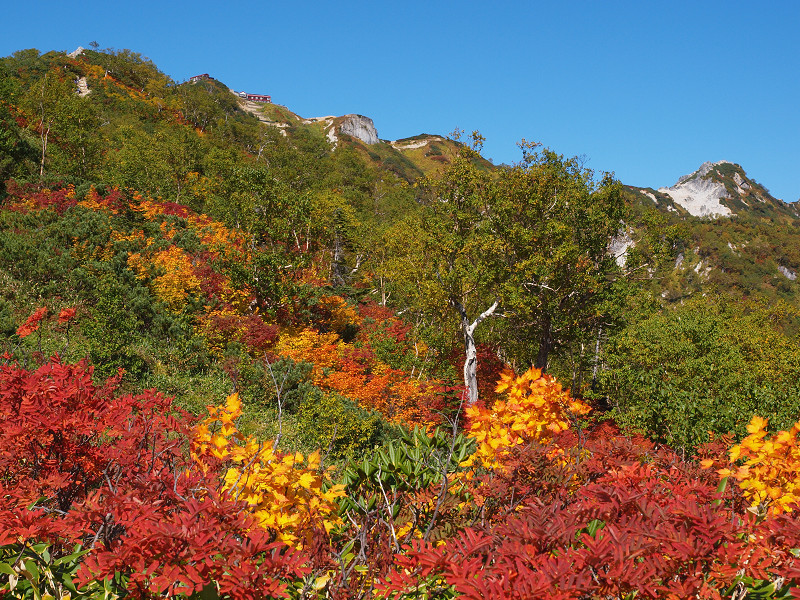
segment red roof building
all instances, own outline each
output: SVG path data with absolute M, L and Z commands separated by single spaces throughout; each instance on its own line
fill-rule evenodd
M 247 93 L 245 96 L 247 100 L 255 102 L 271 103 L 271 95 L 253 94 Z

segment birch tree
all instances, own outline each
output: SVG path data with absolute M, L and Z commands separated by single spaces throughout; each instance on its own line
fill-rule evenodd
M 496 314 L 499 308 L 499 281 L 496 260 L 496 241 L 492 235 L 489 218 L 495 187 L 495 179 L 492 173 L 481 165 L 478 151 L 483 139 L 475 132 L 472 147 L 464 146 L 461 153 L 441 174 L 424 179 L 419 185 L 420 200 L 427 210 L 413 228 L 405 223 L 406 231 L 413 232 L 407 239 L 408 249 L 415 250 L 416 258 L 396 261 L 406 269 L 402 276 L 406 283 L 405 296 L 413 300 L 411 304 L 422 308 L 431 319 L 453 323 L 453 316 L 457 317 L 458 330 L 464 346 L 464 361 L 463 372 L 467 404 L 473 404 L 478 400 L 476 330 L 487 319 Z

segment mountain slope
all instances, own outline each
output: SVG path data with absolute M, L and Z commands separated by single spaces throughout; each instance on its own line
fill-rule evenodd
M 800 268 L 800 220 L 797 207 L 773 197 L 765 187 L 749 178 L 741 166 L 727 161 L 705 162 L 693 173 L 681 177 L 673 186 L 655 189 L 626 186 L 626 192 L 634 210 L 633 227 L 641 235 L 645 222 L 644 215 L 654 211 L 665 224 L 680 231 L 679 240 L 674 249 L 674 262 L 657 274 L 653 273 L 652 291 L 668 301 L 680 301 L 695 293 L 722 292 L 736 296 L 763 295 L 771 299 L 782 298 L 796 304 L 800 301 L 800 288 L 795 280 Z
M 765 187 L 749 178 L 742 166 L 723 160 L 716 162 L 707 162 L 694 172 L 683 176 L 672 186 L 655 189 L 651 188 L 632 188 L 660 209 L 687 216 L 715 218 L 738 216 L 759 217 L 783 220 L 797 218 L 799 213 L 795 204 L 787 203 L 773 197 Z
M 362 157 L 379 167 L 390 171 L 409 182 L 440 170 L 457 156 L 463 146 L 461 142 L 440 135 L 422 134 L 391 141 L 380 138 L 378 131 L 372 119 L 363 115 L 351 114 L 339 116 L 301 117 L 284 106 L 273 104 L 256 105 L 242 101 L 244 110 L 255 114 L 260 120 L 279 129 L 290 137 L 300 126 L 308 126 L 323 133 L 334 148 L 341 144 L 356 149 Z M 488 161 L 478 157 L 478 162 L 483 169 L 490 169 L 494 166 Z

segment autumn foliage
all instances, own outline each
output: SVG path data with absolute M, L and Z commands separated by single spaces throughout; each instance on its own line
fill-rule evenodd
M 338 522 L 336 499 L 342 495 L 341 486 L 323 487 L 330 479 L 321 468 L 319 451 L 304 458 L 301 453 L 283 454 L 276 452 L 271 442 L 258 441 L 251 436 L 242 436 L 234 422 L 241 414 L 241 403 L 237 395 L 233 394 L 227 398 L 225 405 L 209 408 L 209 416 L 197 426 L 193 443 L 192 455 L 202 470 L 207 473 L 209 466 L 208 457 L 221 460 L 224 466 L 222 491 L 246 502 L 260 527 L 273 533 L 280 542 L 300 547 L 311 542 L 317 529 L 328 533 Z
M 505 393 L 505 398 L 497 399 L 489 409 L 479 404 L 466 409 L 466 413 L 469 423 L 467 432 L 478 441 L 478 448 L 473 459 L 488 467 L 495 467 L 501 465 L 515 446 L 532 443 L 545 444 L 552 440 L 553 436 L 567 430 L 571 424 L 571 419 L 589 413 L 589 406 L 574 398 L 551 376 L 542 374 L 539 369 L 532 368 L 519 377 L 510 371 L 503 372 L 496 390 L 500 394 Z
M 225 596 L 245 599 L 261 594 L 280 595 L 286 588 L 286 579 L 306 573 L 304 556 L 278 539 L 278 530 L 265 526 L 248 502 L 231 493 L 214 457 L 202 468 L 195 462 L 207 456 L 201 451 L 190 461 L 187 444 L 194 435 L 189 417 L 172 408 L 170 399 L 151 391 L 137 396 L 116 394 L 117 379 L 96 386 L 91 367 L 50 362 L 31 372 L 12 365 L 0 367 L 0 486 L 0 546 L 45 540 L 53 544 L 53 552 L 64 552 L 77 542 L 93 550 L 86 556 L 78 574 L 81 583 L 124 574 L 124 585 L 135 598 L 192 593 L 212 583 Z M 284 457 L 274 455 L 279 466 Z
M 381 412 L 388 420 L 402 424 L 427 426 L 441 422 L 442 412 L 447 408 L 445 395 L 446 387 L 440 382 L 410 378 L 405 372 L 391 367 L 376 357 L 369 347 L 360 347 L 343 342 L 336 333 L 320 333 L 312 329 L 306 329 L 295 334 L 284 335 L 276 346 L 276 352 L 295 361 L 305 361 L 313 364 L 312 381 L 323 390 L 335 391 L 358 402 L 360 407 Z
M 17 335 L 20 337 L 26 337 L 39 329 L 40 322 L 47 314 L 47 307 L 40 307 L 33 312 L 28 318 L 17 330 Z
M 771 436 L 767 432 L 767 421 L 755 415 L 747 427 L 748 436 L 730 449 L 729 455 L 732 465 L 719 470 L 721 476 L 735 478 L 753 509 L 767 509 L 776 514 L 792 511 L 800 506 L 800 447 L 798 447 L 798 434 L 800 434 L 800 422 L 796 423 L 789 431 L 780 431 Z
M 573 400 L 554 382 L 532 370 L 519 378 L 506 373 L 499 386 L 508 399 L 498 401 L 493 412 L 477 407 L 469 411 L 472 418 L 471 433 L 479 440 L 476 454 L 492 471 L 471 480 L 479 512 L 476 523 L 461 530 L 443 544 L 416 540 L 396 560 L 394 570 L 379 588 L 391 598 L 416 597 L 420 592 L 445 597 L 481 599 L 534 598 L 574 599 L 593 598 L 724 598 L 736 589 L 758 590 L 769 598 L 783 586 L 800 584 L 800 559 L 796 557 L 800 531 L 796 517 L 762 518 L 744 509 L 740 496 L 752 497 L 753 483 L 739 476 L 745 484 L 723 503 L 715 474 L 643 439 L 627 439 L 604 427 L 569 436 L 567 414 L 584 414 L 588 407 Z M 730 457 L 749 456 L 748 465 L 761 465 L 760 475 L 780 476 L 776 466 L 734 447 Z M 747 447 L 758 450 L 763 444 L 763 421 L 755 421 Z M 780 433 L 774 437 L 786 446 L 787 434 Z
M 627 439 L 606 428 L 575 433 L 569 415 L 587 412 L 552 380 L 534 371 L 501 379 L 501 397 L 491 409 L 473 409 L 469 431 L 479 447 L 473 459 L 454 463 L 453 455 L 418 454 L 422 464 L 405 463 L 418 451 L 393 447 L 372 468 L 352 471 L 353 498 L 327 480 L 318 455 L 285 455 L 239 431 L 240 400 L 234 394 L 197 424 L 172 406 L 170 399 L 151 391 L 136 396 L 117 393 L 118 379 L 95 385 L 90 367 L 52 361 L 31 372 L 12 364 L 0 367 L 0 461 L 2 494 L 0 548 L 46 540 L 54 551 L 66 553 L 77 542 L 88 549 L 77 575 L 82 584 L 110 577 L 135 597 L 188 596 L 210 588 L 222 597 L 286 596 L 298 589 L 341 597 L 362 597 L 373 588 L 394 598 L 422 593 L 461 598 L 572 598 L 627 597 L 658 598 L 724 598 L 736 587 L 763 590 L 800 584 L 800 563 L 793 550 L 800 545 L 800 527 L 788 501 L 777 511 L 761 514 L 748 510 L 754 485 L 730 486 L 721 493 L 716 472 L 640 438 Z M 752 478 L 778 477 L 778 466 L 754 455 L 769 440 L 756 420 L 747 450 L 731 450 Z M 774 439 L 785 446 L 789 438 L 779 432 Z M 485 460 L 491 450 L 498 458 Z
M 330 443 L 316 450 L 280 451 L 278 442 L 243 433 L 243 404 L 265 402 L 245 395 L 243 378 L 225 381 L 241 391 L 219 394 L 198 418 L 177 410 L 171 399 L 152 390 L 130 395 L 121 374 L 99 384 L 89 363 L 42 359 L 41 338 L 77 335 L 98 312 L 90 303 L 38 302 L 16 312 L 0 372 L 0 565 L 43 543 L 54 557 L 65 558 L 81 548 L 74 579 L 87 590 L 99 582 L 134 598 L 176 597 L 429 598 L 729 598 L 739 589 L 761 598 L 800 597 L 797 424 L 788 431 L 769 433 L 765 419 L 753 418 L 741 443 L 722 438 L 701 449 L 696 460 L 638 437 L 625 437 L 612 422 L 600 422 L 552 376 L 533 369 L 519 375 L 504 370 L 493 393 L 487 393 L 492 377 L 482 372 L 482 401 L 459 413 L 459 387 L 428 373 L 434 353 L 392 309 L 369 302 L 358 303 L 326 290 L 276 300 L 296 307 L 290 320 L 261 311 L 251 273 L 253 240 L 181 205 L 115 189 L 77 193 L 74 188 L 14 187 L 7 208 L 28 219 L 37 211 L 69 216 L 70 211 L 94 211 L 116 227 L 90 244 L 75 241 L 67 253 L 90 275 L 113 271 L 143 291 L 162 320 L 183 326 L 213 360 L 237 362 L 240 370 L 281 368 L 303 372 L 292 407 L 309 422 L 323 414 L 313 404 L 348 399 L 372 419 L 421 428 L 386 442 L 370 437 L 353 453 L 330 454 L 349 423 L 334 424 Z M 489 346 L 480 348 L 491 374 L 501 365 Z M 76 347 L 50 339 L 50 348 Z M 12 581 L 0 566 L 1 583 Z

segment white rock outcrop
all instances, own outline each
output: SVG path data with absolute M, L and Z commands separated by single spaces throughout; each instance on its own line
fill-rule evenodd
M 615 260 L 620 268 L 624 268 L 626 263 L 628 252 L 630 248 L 635 247 L 635 241 L 631 238 L 629 230 L 622 230 L 611 241 L 609 245 L 609 252 Z
M 369 117 L 355 114 L 344 115 L 341 125 L 339 127 L 340 132 L 358 139 L 368 145 L 379 143 L 378 134 L 373 122 Z
M 694 173 L 681 177 L 674 186 L 667 188 L 659 188 L 659 192 L 667 194 L 678 204 L 693 216 L 710 217 L 726 217 L 734 213 L 720 201 L 729 197 L 725 186 L 710 179 L 704 178 L 714 166 L 724 163 L 729 161 L 720 161 L 715 163 L 706 162 Z
M 437 141 L 444 141 L 444 138 L 437 136 L 431 136 L 431 137 L 419 140 L 402 141 L 398 140 L 388 142 L 392 145 L 393 148 L 400 151 L 409 150 L 420 148 L 428 145 L 429 143 Z
M 78 91 L 78 95 L 81 97 L 85 97 L 89 95 L 91 91 L 88 87 L 88 85 L 86 77 L 81 77 L 77 79 L 76 83 Z

